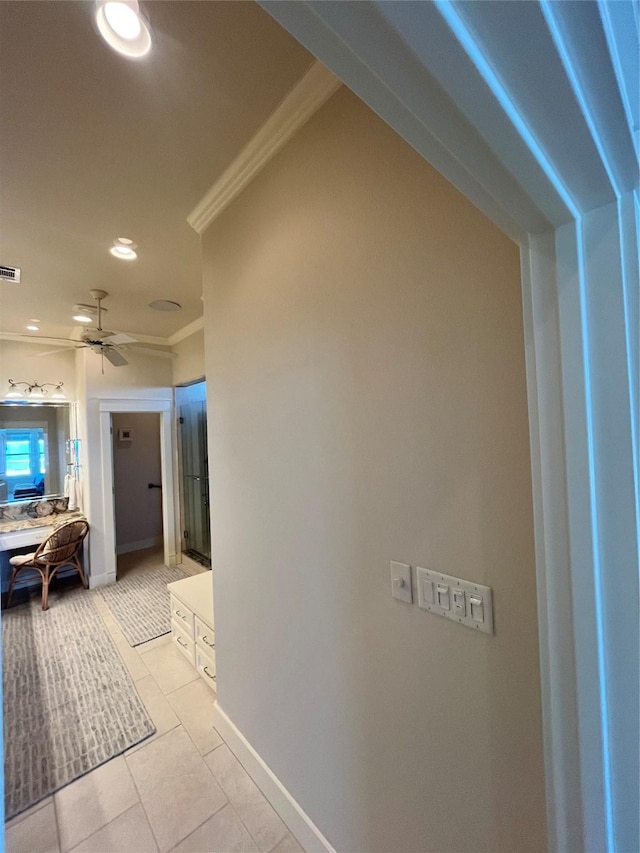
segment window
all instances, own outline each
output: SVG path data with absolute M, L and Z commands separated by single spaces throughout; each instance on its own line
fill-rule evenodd
M 18 476 L 30 477 L 32 472 L 31 461 L 31 443 L 29 434 L 16 434 L 16 432 L 7 430 L 6 445 L 6 467 L 5 471 L 7 477 Z
M 29 428 L 17 427 L 0 429 L 0 478 L 12 481 L 16 487 L 31 485 L 38 481 L 43 482 L 43 477 L 47 474 L 48 460 L 48 450 L 46 433 L 43 428 Z

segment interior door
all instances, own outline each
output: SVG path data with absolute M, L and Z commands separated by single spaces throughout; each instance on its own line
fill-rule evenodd
M 181 473 L 183 496 L 183 552 L 207 566 L 211 565 L 211 550 L 209 508 L 209 489 L 207 435 L 206 402 L 202 400 L 182 403 L 179 407 L 179 418 L 181 441 Z

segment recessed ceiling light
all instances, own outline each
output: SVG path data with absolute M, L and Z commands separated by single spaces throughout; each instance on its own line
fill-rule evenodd
M 181 310 L 182 306 L 178 303 L 173 301 L 165 300 L 155 300 L 148 304 L 153 309 L 161 311 L 176 311 Z
M 145 19 L 140 13 L 137 0 L 97 0 L 95 14 L 96 25 L 100 34 L 111 48 L 128 58 L 134 59 L 141 58 L 148 54 L 152 45 L 150 29 Z
M 34 324 L 30 324 L 26 326 L 26 329 L 30 331 L 39 331 L 39 326 L 38 326 Z
M 124 238 L 120 237 L 115 240 L 109 250 L 112 255 L 123 260 L 134 260 L 137 258 L 137 254 L 135 250 L 137 248 L 137 244 L 128 238 Z

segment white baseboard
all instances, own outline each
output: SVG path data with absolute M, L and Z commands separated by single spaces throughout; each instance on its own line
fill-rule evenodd
M 162 543 L 162 536 L 157 536 L 146 539 L 117 545 L 116 550 L 116 554 L 119 555 L 135 551 L 149 548 L 161 545 Z
M 280 817 L 307 853 L 337 853 L 331 845 L 264 761 L 216 702 L 214 709 L 214 725 L 229 747 L 264 794 Z

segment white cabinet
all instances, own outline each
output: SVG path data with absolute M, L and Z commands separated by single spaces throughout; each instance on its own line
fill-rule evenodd
M 175 645 L 186 658 L 198 671 L 205 682 L 214 690 L 216 689 L 215 640 L 213 610 L 213 598 L 212 571 L 206 572 L 168 584 L 171 610 L 171 638 Z

